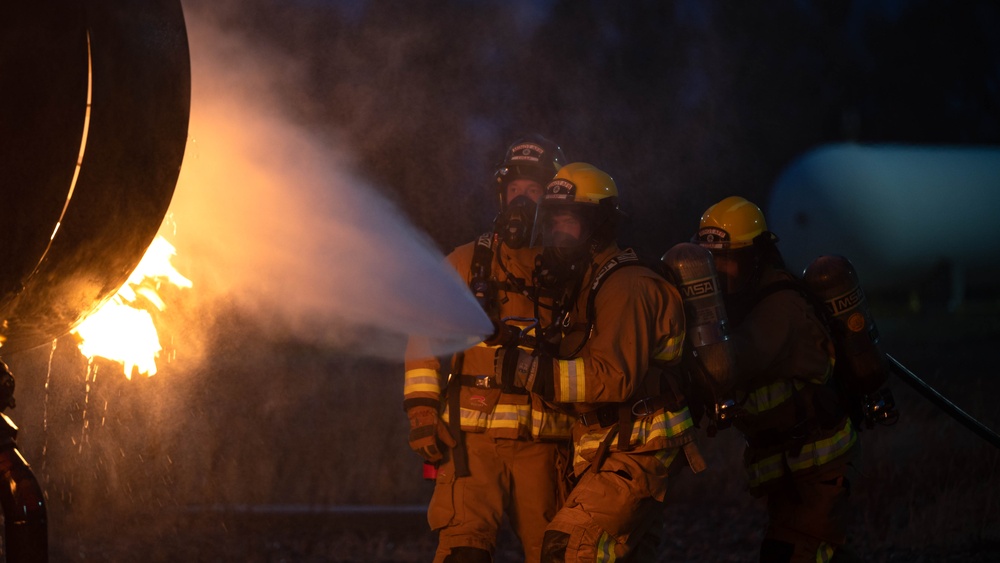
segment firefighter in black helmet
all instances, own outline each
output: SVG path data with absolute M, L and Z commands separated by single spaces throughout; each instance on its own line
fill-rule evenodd
M 833 384 L 834 347 L 823 320 L 798 279 L 786 270 L 776 245 L 777 237 L 769 231 L 759 207 L 741 197 L 731 196 L 706 209 L 694 241 L 712 252 L 723 288 L 736 358 L 735 392 L 738 411 L 733 424 L 745 435 L 747 446 L 744 457 L 752 495 L 767 497 L 769 521 L 760 552 L 761 562 L 856 561 L 845 548 L 848 507 L 847 467 L 859 450 L 857 434 Z
M 532 272 L 539 250 L 530 244 L 536 205 L 545 186 L 566 161 L 558 145 L 539 135 L 529 135 L 511 143 L 493 176 L 500 209 L 492 231 L 452 251 L 447 260 L 465 279 L 498 329 L 496 337 L 453 356 L 447 384 L 439 361 L 418 351 L 419 342 L 412 339 L 406 353 L 404 403 L 411 423 L 410 446 L 428 462 L 439 465 L 428 515 L 429 526 L 439 534 L 435 562 L 491 562 L 498 529 L 505 513 L 522 543 L 526 562 L 539 562 L 543 531 L 561 504 L 565 491 L 563 477 L 568 460 L 568 439 L 572 418 L 549 407 L 539 395 L 502 389 L 494 375 L 494 357 L 499 348 L 531 349 L 531 325 L 548 324 L 549 312 L 533 302 Z

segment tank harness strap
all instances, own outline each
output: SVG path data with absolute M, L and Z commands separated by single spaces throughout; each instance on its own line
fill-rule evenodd
M 455 478 L 470 476 L 468 462 L 468 455 L 465 445 L 464 434 L 461 429 L 461 410 L 460 403 L 462 372 L 464 360 L 464 353 L 460 352 L 455 355 L 453 365 L 453 372 L 449 380 L 448 386 L 449 429 L 457 444 L 452 449 L 452 457 L 455 468 Z
M 615 436 L 620 435 L 620 425 L 613 423 L 615 427 L 610 429 L 603 440 L 601 442 L 596 452 L 590 468 L 592 473 L 598 473 L 602 465 L 608 454 L 611 442 L 614 440 Z
M 455 477 L 469 476 L 468 455 L 465 445 L 464 434 L 461 428 L 461 409 L 460 402 L 462 385 L 480 386 L 484 383 L 489 384 L 488 378 L 482 382 L 470 380 L 468 376 L 462 374 L 465 353 L 459 352 L 453 358 L 452 373 L 447 385 L 447 401 L 449 413 L 449 431 L 457 443 L 452 449 L 452 457 L 455 467 Z M 495 234 L 488 232 L 479 236 L 474 247 L 470 271 L 469 286 L 477 300 L 492 320 L 497 315 L 493 285 L 490 280 L 494 252 Z
M 597 272 L 591 285 L 587 303 L 587 324 L 592 326 L 596 315 L 596 297 L 599 290 L 610 275 L 623 267 L 630 266 L 642 266 L 643 264 L 634 250 L 629 247 L 619 254 L 605 262 Z
M 489 274 L 493 257 L 493 247 L 495 240 L 495 234 L 491 232 L 487 232 L 480 235 L 477 240 L 473 253 L 473 260 L 472 264 L 473 270 L 479 269 L 483 269 Z
M 499 313 L 496 301 L 496 285 L 492 280 L 492 267 L 496 237 L 495 233 L 483 233 L 477 240 L 473 251 L 469 279 L 469 287 L 475 297 L 488 316 L 495 322 Z
M 631 436 L 635 413 L 635 408 L 641 404 L 650 405 L 663 397 L 651 397 L 635 402 L 629 400 L 613 405 L 609 405 L 598 410 L 597 416 L 598 420 L 617 422 L 617 432 L 611 431 L 602 443 L 592 467 L 595 472 L 599 470 L 606 454 L 607 449 L 614 436 L 618 436 L 618 451 L 631 451 Z M 596 317 L 596 297 L 600 289 L 611 274 L 624 267 L 643 265 L 635 251 L 631 248 L 627 248 L 604 263 L 596 273 L 590 287 L 587 303 L 587 333 L 589 336 Z
M 641 417 L 650 415 L 661 409 L 671 410 L 672 402 L 669 397 L 662 395 L 648 397 L 634 401 L 608 404 L 577 416 L 578 420 L 586 426 L 598 426 L 603 429 L 623 420 L 630 420 L 636 417 Z M 627 410 L 627 416 L 622 416 Z

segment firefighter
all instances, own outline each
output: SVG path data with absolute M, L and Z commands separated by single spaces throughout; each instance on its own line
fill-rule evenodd
M 498 329 L 495 341 L 483 342 L 451 358 L 450 377 L 445 381 L 439 361 L 420 348 L 421 342 L 412 337 L 408 345 L 405 372 L 404 406 L 410 421 L 409 445 L 429 463 L 438 465 L 435 486 L 428 512 L 429 527 L 439 533 L 435 562 L 491 562 L 498 530 L 505 513 L 522 544 L 527 562 L 538 562 L 543 532 L 565 497 L 564 477 L 568 464 L 568 440 L 572 418 L 547 406 L 539 395 L 501 389 L 494 375 L 494 354 L 501 344 L 530 350 L 531 325 L 548 322 L 548 309 L 537 305 L 531 275 L 539 250 L 530 244 L 536 204 L 545 186 L 566 161 L 560 146 L 534 133 L 511 143 L 494 175 L 500 210 L 492 231 L 454 250 L 446 259 L 465 278 Z
M 769 231 L 759 207 L 741 197 L 731 196 L 705 210 L 693 241 L 712 252 L 725 297 L 736 361 L 735 391 L 737 410 L 734 424 L 746 438 L 745 460 L 751 494 L 766 497 L 769 520 L 759 555 L 762 562 L 855 561 L 845 548 L 848 507 L 847 468 L 859 449 L 858 438 L 832 379 L 835 358 L 833 344 L 822 318 L 794 275 L 785 269 L 775 235 Z
M 535 228 L 543 240 L 543 252 L 536 276 L 540 285 L 552 291 L 554 323 L 545 331 L 543 353 L 529 354 L 522 350 L 502 347 L 497 356 L 497 376 L 505 389 L 527 389 L 557 403 L 576 417 L 573 429 L 573 472 L 576 482 L 566 502 L 545 531 L 542 561 L 609 561 L 632 554 L 661 509 L 669 475 L 690 458 L 692 467 L 701 470 L 703 463 L 694 446 L 690 411 L 672 381 L 672 368 L 678 364 L 685 336 L 683 305 L 678 290 L 652 269 L 642 265 L 632 249 L 621 250 L 616 241 L 616 227 L 620 219 L 617 185 L 609 175 L 587 163 L 573 163 L 563 167 L 549 184 L 539 205 Z

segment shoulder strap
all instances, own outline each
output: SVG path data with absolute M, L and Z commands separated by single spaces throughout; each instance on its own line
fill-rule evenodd
M 479 236 L 477 240 L 474 248 L 471 266 L 471 272 L 473 279 L 479 274 L 488 280 L 491 271 L 494 254 L 495 233 L 487 232 Z
M 479 236 L 474 247 L 470 271 L 469 285 L 470 289 L 481 306 L 492 319 L 496 313 L 494 288 L 490 278 L 494 254 L 494 246 L 496 242 L 495 234 L 490 231 Z
M 636 253 L 630 247 L 608 260 L 599 268 L 590 285 L 590 292 L 588 296 L 586 310 L 586 320 L 584 324 L 584 336 L 580 343 L 574 351 L 568 355 L 559 355 L 559 359 L 568 359 L 576 356 L 589 340 L 594 324 L 596 316 L 596 295 L 610 275 L 623 267 L 643 265 Z M 553 323 L 559 323 L 558 319 L 554 318 Z M 573 293 L 578 294 L 579 286 Z M 573 297 L 574 302 L 577 297 Z
M 610 259 L 601 266 L 597 272 L 591 284 L 587 305 L 587 325 L 592 324 L 596 314 L 596 296 L 599 290 L 610 275 L 623 267 L 630 266 L 642 266 L 643 264 L 633 249 L 628 248 Z

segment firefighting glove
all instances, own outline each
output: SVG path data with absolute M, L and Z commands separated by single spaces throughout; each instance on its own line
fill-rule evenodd
M 436 463 L 444 459 L 438 443 L 442 443 L 448 447 L 454 447 L 457 443 L 449 432 L 447 427 L 439 416 L 436 409 L 426 406 L 416 406 L 406 410 L 410 423 L 409 442 L 411 449 L 424 458 L 427 462 Z
M 494 362 L 494 374 L 502 391 L 506 393 L 523 393 L 534 390 L 540 364 L 552 363 L 546 358 L 539 358 L 516 347 L 504 347 L 497 350 Z

